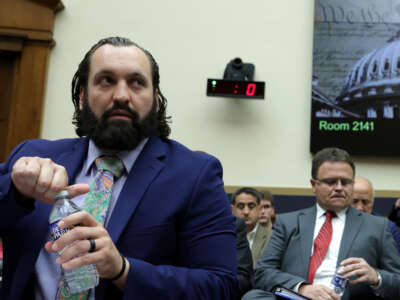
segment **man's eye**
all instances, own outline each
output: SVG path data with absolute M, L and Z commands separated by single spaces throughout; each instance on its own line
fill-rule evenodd
M 110 85 L 112 83 L 112 79 L 109 77 L 104 77 L 102 78 L 101 78 L 99 82 L 100 82 L 101 85 Z
M 144 85 L 144 82 L 141 80 L 135 80 L 135 83 L 138 85 L 142 85 L 140 86 Z
M 326 184 L 331 185 L 335 185 L 337 183 L 337 179 L 326 179 L 325 182 Z
M 344 178 L 341 179 L 341 184 L 345 186 L 352 185 L 354 182 L 352 179 Z
M 132 79 L 131 84 L 132 85 L 135 87 L 141 87 L 145 86 L 145 82 L 141 79 Z

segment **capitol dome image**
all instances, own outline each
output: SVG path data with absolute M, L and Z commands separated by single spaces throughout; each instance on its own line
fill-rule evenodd
M 395 37 L 390 39 L 382 48 L 376 49 L 368 53 L 356 62 L 346 76 L 343 87 L 339 95 L 336 99 L 335 104 L 345 110 L 353 113 L 365 118 L 385 118 L 389 119 L 400 118 L 400 31 Z

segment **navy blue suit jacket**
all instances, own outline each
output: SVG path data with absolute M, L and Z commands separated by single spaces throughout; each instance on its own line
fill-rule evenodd
M 395 242 L 398 250 L 400 254 L 400 232 L 395 223 L 390 220 L 389 219 L 388 225 L 390 232 L 391 232 Z M 372 212 L 372 215 L 379 216 L 383 216 L 375 212 Z
M 131 266 L 124 292 L 120 292 L 108 280 L 101 280 L 96 290 L 96 300 L 101 299 L 230 299 L 237 288 L 235 238 L 234 220 L 222 182 L 222 169 L 219 161 L 210 155 L 193 152 L 176 142 L 153 137 L 148 141 L 133 167 L 121 192 L 107 227 L 108 232 L 121 253 L 128 258 Z M 19 195 L 10 178 L 12 167 L 18 158 L 24 156 L 50 157 L 55 163 L 65 166 L 69 177 L 69 182 L 73 183 L 82 166 L 87 154 L 88 142 L 86 138 L 53 141 L 33 140 L 22 143 L 11 153 L 8 161 L 0 165 L 0 234 L 4 242 L 3 299 L 33 299 L 33 289 L 35 282 L 34 266 L 37 258 L 46 241 L 48 230 L 48 217 L 52 206 L 34 201 L 30 202 L 33 207 L 22 206 L 16 199 Z

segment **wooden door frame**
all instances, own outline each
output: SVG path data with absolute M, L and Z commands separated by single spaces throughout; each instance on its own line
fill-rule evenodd
M 53 33 L 55 14 L 65 7 L 60 0 L 0 0 L 0 50 L 18 52 L 19 59 L 15 66 L 14 74 L 10 74 L 10 76 L 15 76 L 10 109 L 8 128 L 9 128 L 5 146 L 3 144 L 5 156 L 0 158 L 0 162 L 5 160 L 10 151 L 23 140 L 40 137 L 48 64 L 50 50 L 55 44 L 53 37 Z

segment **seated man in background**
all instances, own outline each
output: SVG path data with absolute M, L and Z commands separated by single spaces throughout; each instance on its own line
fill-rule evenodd
M 272 226 L 274 221 L 275 216 L 274 203 L 274 198 L 271 192 L 267 190 L 262 190 L 261 192 L 260 190 L 261 199 L 260 203 L 259 220 L 259 224 L 264 227 L 267 227 L 272 230 Z
M 372 183 L 367 178 L 357 177 L 354 182 L 353 195 L 353 199 L 352 206 L 357 209 L 366 213 L 367 213 L 379 216 L 379 214 L 373 212 L 375 192 Z M 397 248 L 400 253 L 400 232 L 395 224 L 391 221 L 388 222 L 389 229 L 396 243 Z
M 313 192 L 316 197 L 316 204 L 312 207 L 297 211 L 278 215 L 271 238 L 257 265 L 254 278 L 255 289 L 244 295 L 243 300 L 258 299 L 276 299 L 272 292 L 277 285 L 296 291 L 312 300 L 321 299 L 345 300 L 356 299 L 400 299 L 400 256 L 388 227 L 388 219 L 363 213 L 351 207 L 355 172 L 355 166 L 347 152 L 337 148 L 327 148 L 316 153 L 312 161 L 311 183 Z M 338 266 L 342 267 L 341 275 L 349 281 L 342 297 L 336 294 L 330 286 L 331 280 Z
M 389 214 L 388 218 L 392 221 L 400 228 L 400 198 L 395 201 L 395 202 L 390 213 Z
M 264 227 L 259 224 L 259 216 L 261 197 L 260 193 L 253 188 L 248 187 L 244 187 L 237 190 L 232 196 L 231 205 L 233 214 L 245 221 L 247 228 L 247 237 L 251 249 L 253 260 L 253 266 L 255 266 L 264 249 L 267 242 L 271 234 L 271 229 Z

